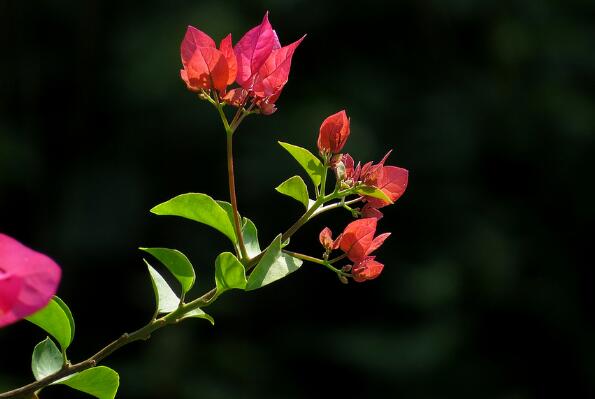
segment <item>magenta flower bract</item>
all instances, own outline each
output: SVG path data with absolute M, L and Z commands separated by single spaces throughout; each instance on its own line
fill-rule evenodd
M 31 249 L 5 234 L 0 233 L 0 327 L 6 326 L 26 317 L 45 307 L 56 292 L 61 276 L 61 269 L 54 261 L 47 256 Z

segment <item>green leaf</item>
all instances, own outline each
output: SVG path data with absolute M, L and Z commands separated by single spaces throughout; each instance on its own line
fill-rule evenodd
M 63 301 L 55 295 L 47 306 L 25 319 L 38 326 L 54 337 L 61 347 L 64 353 L 74 338 L 74 322 L 71 311 Z
M 356 188 L 355 192 L 358 194 L 368 196 L 375 198 L 380 199 L 389 203 L 392 204 L 393 202 L 383 191 L 377 188 L 372 186 L 361 185 Z
M 304 148 L 283 142 L 278 143 L 289 152 L 305 170 L 308 174 L 317 188 L 320 185 L 322 176 L 325 172 L 324 166 L 317 157 L 312 154 L 311 152 Z
M 198 308 L 197 308 L 184 314 L 179 320 L 182 320 L 188 318 L 199 318 L 208 320 L 213 326 L 214 324 L 214 319 L 209 315 L 205 313 L 202 309 Z
M 248 256 L 252 258 L 260 254 L 261 252 L 260 245 L 259 245 L 257 229 L 253 222 L 249 218 L 244 217 L 243 219 L 244 223 L 242 229 L 243 234 L 244 242 Z
M 151 278 L 156 300 L 156 305 L 157 313 L 169 313 L 179 308 L 180 300 L 163 277 L 145 260 L 144 260 L 148 268 Z
M 119 385 L 119 374 L 110 368 L 103 366 L 97 366 L 72 375 L 55 383 L 56 384 L 62 384 L 83 392 L 100 399 L 114 399 L 116 395 Z
M 67 317 L 70 325 L 71 336 L 70 341 L 71 343 L 74 339 L 75 331 L 75 324 L 73 316 L 69 308 L 63 300 L 57 296 L 54 296 L 53 299 L 62 309 Z
M 61 352 L 52 340 L 48 337 L 36 345 L 33 352 L 31 365 L 33 374 L 36 380 L 38 381 L 59 371 L 64 366 L 64 358 Z
M 233 226 L 234 224 L 234 214 L 232 206 L 230 202 L 220 200 L 216 200 L 216 202 L 226 213 L 227 214 L 229 219 L 232 223 Z M 240 243 L 236 242 L 234 244 L 234 248 L 238 254 L 240 250 L 239 245 L 239 244 Z M 235 225 L 234 227 L 234 235 L 235 233 Z
M 223 252 L 216 258 L 215 267 L 215 279 L 217 290 L 217 296 L 228 290 L 233 289 L 245 289 L 247 281 L 245 273 L 245 269 L 241 262 L 230 252 Z
M 165 248 L 139 248 L 139 249 L 151 254 L 167 267 L 169 271 L 173 274 L 180 283 L 182 288 L 182 293 L 185 294 L 191 289 L 195 281 L 195 272 L 193 266 L 185 255 L 178 250 Z
M 237 241 L 233 225 L 233 220 L 227 212 L 214 200 L 209 195 L 198 193 L 186 193 L 173 198 L 152 208 L 151 212 L 158 215 L 162 215 L 179 216 L 211 226 L 224 234 L 235 244 Z
M 229 219 L 232 223 L 232 227 L 233 225 L 233 221 L 234 220 L 232 204 L 226 201 L 219 200 L 215 200 L 216 203 L 225 211 L 228 216 Z M 235 230 L 234 228 L 234 232 L 235 234 Z
M 308 209 L 309 203 L 309 196 L 307 187 L 303 180 L 300 176 L 293 176 L 279 185 L 279 186 L 274 189 L 280 193 L 286 195 L 295 199 L 300 202 Z
M 278 280 L 297 270 L 303 263 L 300 259 L 294 258 L 286 254 L 281 251 L 281 233 L 273 241 L 267 249 L 261 260 L 255 267 L 248 280 L 246 287 L 247 291 L 255 290 Z
M 258 240 L 257 234 L 257 230 L 254 224 L 249 218 L 243 217 L 242 220 L 242 231 L 245 245 L 248 256 L 251 257 L 257 256 L 261 252 Z M 231 220 L 233 220 L 233 210 L 231 205 L 229 202 L 217 200 L 216 202 L 225 210 Z M 237 250 L 239 253 L 239 246 Z

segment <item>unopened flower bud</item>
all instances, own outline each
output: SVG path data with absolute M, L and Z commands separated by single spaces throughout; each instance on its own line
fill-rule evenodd
M 345 144 L 350 134 L 350 122 L 344 110 L 343 110 L 326 118 L 321 125 L 317 144 L 321 154 L 330 153 L 335 154 L 339 153 Z
M 338 275 L 339 281 L 344 284 L 348 284 L 349 281 L 346 276 L 340 275 Z
M 344 266 L 343 266 L 341 270 L 346 273 L 350 272 L 352 269 L 352 265 L 346 265 Z

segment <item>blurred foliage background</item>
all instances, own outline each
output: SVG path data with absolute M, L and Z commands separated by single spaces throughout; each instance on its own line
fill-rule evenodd
M 314 149 L 319 123 L 328 115 L 345 107 L 352 119 L 352 135 L 345 149 L 360 160 L 377 160 L 394 147 L 390 162 L 411 170 L 409 191 L 387 212 L 378 229 L 394 233 L 377 255 L 387 265 L 380 280 L 344 286 L 323 268 L 309 264 L 286 280 L 251 294 L 231 293 L 209 308 L 217 326 L 195 320 L 156 333 L 149 343 L 135 343 L 105 362 L 121 373 L 121 398 L 313 398 L 317 397 L 496 398 L 591 397 L 595 396 L 594 273 L 591 263 L 594 220 L 595 39 L 595 5 L 590 0 L 514 1 L 428 0 L 345 2 L 298 0 L 274 1 L 131 1 L 1 0 L 0 9 L 0 230 L 54 257 L 65 270 L 59 294 L 72 307 L 78 326 L 70 357 L 80 361 L 123 332 L 139 327 L 152 315 L 152 290 L 137 246 L 170 246 L 185 251 L 198 269 L 197 295 L 211 286 L 214 257 L 228 245 L 217 232 L 185 220 L 149 215 L 150 207 L 180 193 L 196 191 L 227 199 L 223 135 L 215 111 L 186 90 L 179 78 L 179 44 L 189 23 L 220 39 L 231 31 L 235 40 L 260 21 L 266 9 L 284 45 L 309 34 L 295 54 L 291 76 L 273 116 L 247 118 L 236 138 L 239 203 L 242 212 L 257 222 L 263 242 L 286 229 L 301 212 L 296 202 L 275 193 L 272 187 L 301 170 L 276 143 L 277 139 Z M 45 336 L 26 322 L 0 330 L 0 392 L 30 381 L 30 351 Z M 317 234 L 325 224 L 339 232 L 348 220 L 347 212 L 323 216 L 294 237 L 291 248 L 318 255 Z M 63 388 L 52 387 L 44 398 L 79 397 Z

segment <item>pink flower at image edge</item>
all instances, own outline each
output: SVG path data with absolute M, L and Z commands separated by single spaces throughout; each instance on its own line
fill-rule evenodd
M 47 256 L 31 249 L 5 234 L 0 233 L 0 327 L 4 327 L 28 316 L 45 307 L 56 292 L 61 276 L 61 269 L 54 261 Z

